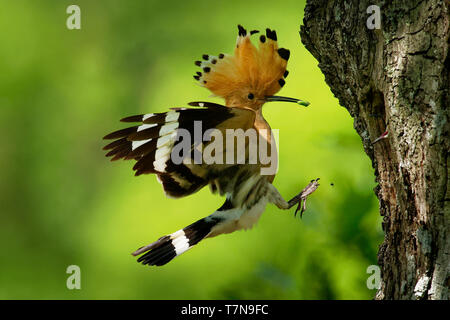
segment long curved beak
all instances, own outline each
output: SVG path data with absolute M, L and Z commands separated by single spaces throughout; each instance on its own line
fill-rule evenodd
M 281 96 L 266 96 L 265 98 L 266 102 L 275 102 L 273 101 L 288 102 L 296 103 L 298 104 L 306 107 L 307 106 L 310 104 L 309 102 L 294 98 L 285 97 Z

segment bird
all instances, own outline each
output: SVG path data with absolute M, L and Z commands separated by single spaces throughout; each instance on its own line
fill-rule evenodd
M 132 253 L 140 264 L 154 266 L 162 266 L 195 246 L 204 239 L 251 228 L 259 219 L 268 203 L 275 204 L 278 208 L 286 210 L 298 204 L 296 214 L 305 198 L 317 188 L 319 179 L 313 180 L 309 185 L 287 202 L 273 184 L 276 173 L 267 162 L 267 158 L 277 163 L 277 156 L 273 131 L 263 116 L 262 108 L 265 103 L 274 101 L 295 103 L 307 107 L 309 103 L 303 100 L 274 95 L 284 86 L 288 73 L 286 69 L 290 54 L 290 50 L 278 47 L 277 32 L 268 28 L 257 37 L 258 46 L 254 45 L 252 39 L 258 30 L 247 31 L 243 26 L 238 25 L 238 34 L 233 54 L 204 55 L 194 64 L 201 69 L 193 76 L 199 85 L 207 89 L 216 97 L 224 99 L 224 105 L 203 101 L 191 102 L 185 107 L 170 108 L 167 112 L 133 115 L 120 120 L 126 123 L 136 123 L 136 125 L 107 134 L 104 139 L 112 141 L 103 148 L 112 162 L 121 159 L 134 161 L 135 176 L 146 174 L 155 174 L 168 198 L 179 198 L 191 195 L 208 185 L 212 193 L 225 197 L 224 204 L 211 214 L 179 230 L 164 236 Z M 255 132 L 259 138 L 255 141 L 248 138 L 241 146 L 226 143 L 237 137 L 226 135 L 230 131 Z M 208 158 L 194 159 L 200 150 L 205 150 L 221 135 L 226 137 L 221 148 L 216 146 Z M 251 159 L 251 152 L 264 144 L 268 147 L 266 159 L 258 157 Z M 187 135 L 195 136 L 200 124 L 204 139 L 181 139 Z M 177 149 L 192 151 L 176 157 Z M 241 161 L 236 160 L 240 155 Z

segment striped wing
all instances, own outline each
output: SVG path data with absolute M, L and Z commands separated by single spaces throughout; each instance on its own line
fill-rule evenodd
M 191 153 L 191 161 L 183 162 L 172 161 L 171 155 L 173 150 L 181 142 L 186 143 L 180 138 L 181 129 L 188 133 L 194 138 L 194 123 L 197 121 L 201 123 L 201 138 L 206 130 L 217 129 L 224 133 L 226 129 L 241 129 L 246 130 L 252 127 L 255 119 L 255 113 L 251 110 L 227 107 L 217 104 L 205 102 L 193 102 L 188 104 L 198 108 L 173 108 L 170 112 L 138 115 L 125 118 L 120 121 L 125 122 L 138 122 L 139 124 L 131 127 L 116 131 L 105 136 L 104 139 L 114 140 L 102 149 L 110 151 L 105 155 L 113 161 L 121 159 L 130 160 L 134 159 L 136 162 L 133 168 L 135 175 L 154 173 L 162 184 L 166 194 L 171 197 L 182 197 L 193 193 L 215 180 L 230 169 L 230 165 L 222 164 L 207 164 L 203 163 L 195 164 L 193 158 L 194 152 Z M 192 138 L 191 151 L 196 146 Z M 226 154 L 226 144 L 224 144 L 224 157 Z

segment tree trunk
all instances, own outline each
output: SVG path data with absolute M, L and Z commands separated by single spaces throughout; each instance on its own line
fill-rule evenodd
M 374 189 L 379 201 L 385 238 L 379 249 L 378 262 L 381 269 L 381 286 L 376 295 L 376 299 L 449 299 L 449 270 L 450 242 L 447 236 L 450 227 L 449 138 L 449 59 L 448 55 L 449 33 L 449 0 L 367 1 L 308 0 L 300 33 L 303 43 L 319 62 L 319 67 L 332 91 L 354 119 L 354 127 L 362 139 L 364 150 L 372 161 L 378 186 Z M 374 25 L 373 12 L 367 8 L 374 4 L 380 6 L 381 28 L 368 29 Z M 387 130 L 389 135 L 373 145 L 374 139 L 382 135 Z

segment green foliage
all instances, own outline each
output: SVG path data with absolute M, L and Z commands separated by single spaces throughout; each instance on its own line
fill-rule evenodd
M 76 1 L 81 8 L 82 30 L 67 30 L 66 23 L 68 1 L 9 1 L 3 3 L 0 18 L 2 45 L 0 53 L 0 127 L 2 131 L 0 197 L 2 222 L 0 228 L 2 255 L 0 270 L 0 299 L 337 299 L 372 298 L 375 292 L 366 288 L 366 266 L 376 263 L 376 251 L 382 237 L 376 199 L 373 193 L 373 170 L 352 127 L 352 119 L 329 90 L 315 60 L 301 44 L 298 32 L 304 8 L 304 1 L 143 1 Z M 274 183 L 286 199 L 292 197 L 312 179 L 320 177 L 321 185 L 308 201 L 307 210 L 302 220 L 293 217 L 294 210 L 286 212 L 269 205 L 255 229 L 206 240 L 180 258 L 161 268 L 150 268 L 137 264 L 130 252 L 213 212 L 224 201 L 205 190 L 181 200 L 166 199 L 154 176 L 133 177 L 131 162 L 111 163 L 104 157 L 102 136 L 122 126 L 117 119 L 138 113 L 159 112 L 197 100 L 220 101 L 195 84 L 192 75 L 196 70 L 193 62 L 204 53 L 232 53 L 239 23 L 250 29 L 277 29 L 280 45 L 291 50 L 288 81 L 280 94 L 308 100 L 312 104 L 306 108 L 294 104 L 272 103 L 265 106 L 264 113 L 272 127 L 280 130 L 280 168 Z M 73 263 L 81 267 L 81 290 L 67 290 L 65 269 Z

